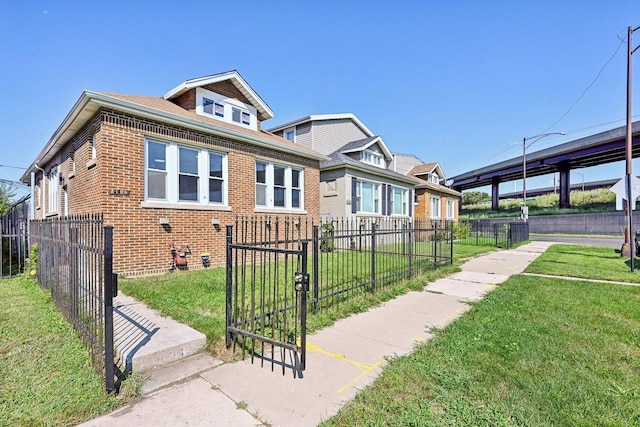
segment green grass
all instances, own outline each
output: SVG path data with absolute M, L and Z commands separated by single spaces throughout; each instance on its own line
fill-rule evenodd
M 640 271 L 630 272 L 630 258 L 621 256 L 619 250 L 605 247 L 561 244 L 557 244 L 552 246 L 526 269 L 526 273 L 533 273 L 593 279 L 640 283 Z M 640 269 L 640 260 L 636 259 L 635 263 Z
M 617 426 L 640 425 L 640 310 L 640 288 L 625 286 L 533 277 L 519 275 L 511 278 L 476 305 L 466 314 L 435 335 L 433 339 L 417 348 L 412 354 L 392 360 L 379 378 L 323 425 L 328 426 L 488 426 L 581 426 L 604 425 Z
M 608 189 L 595 189 L 585 191 L 573 190 L 570 195 L 571 201 L 571 209 L 559 209 L 559 194 L 548 194 L 535 197 L 535 200 L 527 202 L 530 216 L 543 215 L 572 214 L 587 213 L 610 212 L 615 211 L 615 194 Z M 488 218 L 499 217 L 516 217 L 520 215 L 522 199 L 516 199 L 512 200 L 504 200 L 499 202 L 499 212 L 492 211 L 490 202 L 479 204 L 463 205 L 460 219 Z
M 0 281 L 0 425 L 74 425 L 109 411 L 121 404 L 123 399 L 107 395 L 100 378 L 92 366 L 90 357 L 73 329 L 54 306 L 48 293 L 40 288 L 31 280 L 20 278 Z
M 190 271 L 133 279 L 120 279 L 119 286 L 122 292 L 144 302 L 159 311 L 164 315 L 187 324 L 206 335 L 209 349 L 215 354 L 222 357 L 225 334 L 225 301 L 225 268 L 212 268 L 206 270 Z M 307 327 L 309 332 L 329 326 L 339 319 L 355 313 L 363 312 L 383 302 L 414 289 L 423 289 L 426 283 L 460 270 L 458 266 L 465 259 L 496 249 L 490 246 L 454 245 L 454 265 L 431 269 L 409 281 L 405 281 L 389 286 L 373 295 L 368 292 L 345 294 L 335 301 L 340 302 L 330 309 L 324 309 L 315 314 L 310 313 Z M 352 280 L 353 271 L 339 264 L 321 264 L 322 269 L 331 270 L 332 278 L 345 276 L 347 280 Z M 367 265 L 367 253 L 348 252 L 349 262 L 359 265 Z

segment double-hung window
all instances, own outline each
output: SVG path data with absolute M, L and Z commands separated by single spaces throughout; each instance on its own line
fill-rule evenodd
M 149 202 L 158 202 L 174 205 L 178 204 L 221 205 L 227 205 L 227 154 L 212 152 L 206 149 L 182 146 L 177 144 L 148 140 L 146 142 L 145 173 L 146 177 L 145 200 Z
M 431 196 L 430 201 L 430 217 L 433 219 L 439 219 L 441 218 L 440 205 L 440 197 L 435 196 Z
M 446 218 L 449 219 L 454 219 L 455 217 L 455 213 L 454 211 L 455 207 L 455 203 L 453 199 L 448 199 L 447 197 L 446 202 Z
M 408 195 L 408 190 L 400 188 L 394 187 L 392 189 L 391 201 L 392 205 L 390 210 L 391 214 L 398 215 L 408 215 L 408 201 L 407 203 Z
M 284 165 L 280 165 L 262 161 L 256 161 L 255 186 L 256 197 L 255 202 L 257 207 L 270 208 L 293 209 L 303 209 L 303 177 L 302 170 Z
M 380 185 L 381 184 L 358 180 L 356 183 L 356 211 L 359 213 L 369 213 L 380 214 Z
M 53 213 L 58 211 L 58 199 L 59 195 L 58 191 L 59 185 L 58 178 L 58 167 L 54 166 L 50 171 L 48 175 L 48 213 Z
M 199 199 L 199 180 L 198 161 L 199 151 L 191 148 L 180 147 L 178 148 L 179 156 L 179 184 L 178 201 L 184 201 L 197 202 Z

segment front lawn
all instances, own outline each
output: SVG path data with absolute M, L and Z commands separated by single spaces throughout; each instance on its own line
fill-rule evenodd
M 323 425 L 328 426 L 394 426 L 398 425 L 415 426 L 585 426 L 602 425 L 617 426 L 640 425 L 640 297 L 640 287 L 574 281 L 518 275 L 501 285 L 462 317 L 435 335 L 433 339 L 417 348 L 412 354 L 392 360 L 378 379 Z
M 630 272 L 630 257 L 621 257 L 619 250 L 607 247 L 561 244 L 557 244 L 552 246 L 533 263 L 527 268 L 526 273 L 533 273 L 585 278 L 636 283 L 640 283 L 640 260 L 635 259 L 636 271 Z
M 0 279 L 0 425 L 74 425 L 110 411 L 122 403 L 122 399 L 106 395 L 105 388 L 91 363 L 91 358 L 73 329 L 52 303 L 49 294 L 30 279 Z

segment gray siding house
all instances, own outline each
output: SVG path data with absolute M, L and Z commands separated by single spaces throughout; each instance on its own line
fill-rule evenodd
M 393 170 L 395 165 L 393 155 L 384 142 L 381 136 L 374 135 L 354 114 L 342 114 L 312 115 L 267 130 L 297 144 L 302 145 L 329 156 L 330 160 L 320 163 L 320 214 L 326 217 L 367 218 L 383 216 L 404 217 L 413 217 L 414 186 L 420 183 L 419 180 Z

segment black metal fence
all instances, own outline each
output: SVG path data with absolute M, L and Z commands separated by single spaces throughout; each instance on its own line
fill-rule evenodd
M 25 261 L 28 256 L 28 242 L 27 238 L 28 218 L 28 197 L 25 197 L 13 206 L 2 217 L 0 221 L 0 278 L 11 277 L 22 273 L 25 267 Z
M 39 285 L 44 288 L 50 290 L 54 303 L 72 324 L 91 354 L 97 371 L 104 374 L 107 392 L 112 392 L 115 388 L 114 344 L 113 339 L 113 297 L 117 291 L 117 278 L 113 273 L 113 227 L 103 225 L 102 214 L 95 214 L 31 221 L 29 233 L 31 245 L 37 244 L 37 255 L 38 259 L 37 278 Z
M 316 222 L 302 218 L 292 217 L 243 217 L 236 220 L 234 242 L 251 246 L 290 248 L 298 249 L 303 241 L 307 241 L 311 250 L 308 259 L 308 266 L 312 276 L 311 289 L 313 298 L 309 300 L 315 310 L 334 305 L 354 294 L 375 293 L 423 271 L 445 264 L 451 264 L 453 257 L 453 223 L 387 218 L 327 219 Z
M 460 244 L 481 245 L 493 246 L 507 249 L 513 247 L 513 245 L 529 240 L 529 223 L 521 220 L 513 221 L 484 220 L 480 219 L 478 220 L 464 220 L 455 225 L 456 242 Z
M 304 369 L 305 320 L 307 309 L 315 312 L 336 308 L 356 297 L 378 293 L 420 272 L 445 264 L 451 264 L 453 257 L 453 224 L 390 218 L 329 219 L 317 222 L 299 217 L 238 217 L 234 226 L 227 226 L 227 344 L 240 343 L 244 353 L 248 351 L 251 355 L 278 365 L 292 367 L 295 372 Z

